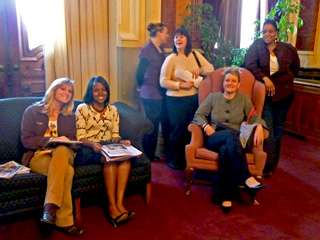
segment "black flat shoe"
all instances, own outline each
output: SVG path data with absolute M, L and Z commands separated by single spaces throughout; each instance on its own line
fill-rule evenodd
M 48 224 L 55 224 L 56 218 L 56 217 L 55 213 L 51 213 L 47 211 L 44 211 L 41 219 L 39 220 L 42 222 Z
M 115 218 L 113 218 L 108 214 L 106 215 L 107 221 L 113 225 L 115 227 L 119 226 L 120 224 L 124 223 L 124 221 L 128 220 L 128 213 L 123 213 L 121 214 Z
M 255 196 L 259 190 L 263 189 L 266 186 L 259 184 L 261 185 L 258 185 L 252 188 L 248 187 L 245 183 L 243 186 L 239 186 L 239 190 L 240 190 L 249 194 L 250 198 L 253 204 L 255 200 Z

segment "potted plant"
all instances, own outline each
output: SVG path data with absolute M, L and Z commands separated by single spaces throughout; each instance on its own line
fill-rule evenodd
M 230 65 L 243 66 L 244 61 L 248 48 L 236 48 L 228 41 L 221 36 L 220 30 L 220 26 L 213 14 L 213 6 L 210 4 L 205 3 L 198 5 L 188 5 L 186 9 L 187 11 L 191 11 L 191 14 L 185 17 L 184 22 L 181 26 L 189 30 L 190 33 L 192 29 L 197 29 L 200 35 L 201 47 L 207 60 L 213 64 L 217 68 Z M 298 2 L 290 0 L 279 0 L 273 9 L 268 14 L 267 18 L 276 20 L 279 31 L 278 35 L 280 40 L 286 42 L 288 39 L 288 31 L 295 35 L 297 31 L 303 24 L 303 20 L 298 15 L 299 12 L 302 6 Z M 289 20 L 289 14 L 296 14 L 298 21 L 298 26 Z M 254 34 L 253 38 L 256 39 L 260 37 L 262 32 L 257 30 Z M 257 19 L 254 23 L 257 27 L 261 24 Z
M 192 29 L 196 29 L 200 35 L 201 44 L 201 48 L 207 60 L 211 63 L 217 68 L 224 66 L 230 65 L 233 58 L 233 54 L 232 49 L 234 48 L 232 44 L 224 39 L 223 38 L 220 33 L 220 27 L 218 22 L 213 14 L 213 5 L 205 3 L 200 5 L 188 5 L 186 8 L 187 11 L 191 10 L 191 14 L 185 17 L 183 24 L 179 27 L 186 28 L 192 34 L 197 34 L 192 32 Z

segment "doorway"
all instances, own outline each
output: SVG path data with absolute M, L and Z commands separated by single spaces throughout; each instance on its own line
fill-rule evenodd
M 43 46 L 41 45 L 30 49 L 28 41 L 28 31 L 22 20 L 21 16 L 17 13 L 16 0 L 1 0 L 0 3 L 0 98 L 35 96 L 43 96 L 45 91 L 45 77 L 43 51 Z M 37 14 L 37 11 L 32 14 Z

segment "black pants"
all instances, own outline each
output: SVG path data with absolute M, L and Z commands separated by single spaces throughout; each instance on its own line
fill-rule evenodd
M 166 99 L 142 99 L 142 100 L 146 117 L 153 123 L 154 127 L 153 131 L 150 135 L 145 135 L 143 141 L 143 145 L 144 151 L 147 157 L 152 161 L 155 157 L 155 153 L 157 145 L 158 136 L 159 128 L 159 124 L 161 123 L 162 136 L 163 140 L 163 151 L 165 155 L 168 150 L 169 139 L 170 133 L 170 125 L 166 105 Z
M 167 96 L 167 109 L 169 117 L 170 123 L 170 132 L 169 147 L 169 151 L 166 158 L 166 162 L 171 168 L 176 169 L 185 169 L 186 165 L 185 152 L 185 146 L 190 142 L 191 138 L 191 134 L 188 130 L 188 126 L 192 120 L 196 111 L 198 107 L 198 95 L 183 97 L 171 97 Z
M 262 117 L 265 121 L 269 130 L 269 137 L 265 140 L 264 145 L 264 150 L 267 154 L 267 159 L 264 171 L 275 171 L 279 162 L 281 142 L 283 129 L 288 111 L 293 101 L 294 96 L 293 93 L 287 97 L 276 102 L 273 102 L 271 97 L 266 96 L 265 102 L 263 110 Z
M 233 196 L 233 190 L 239 185 L 244 184 L 245 180 L 251 176 L 248 169 L 246 157 L 238 136 L 235 131 L 229 130 L 222 130 L 214 133 L 208 137 L 205 137 L 205 146 L 209 149 L 219 153 L 219 169 L 218 171 L 220 178 L 218 191 L 223 201 L 231 200 Z

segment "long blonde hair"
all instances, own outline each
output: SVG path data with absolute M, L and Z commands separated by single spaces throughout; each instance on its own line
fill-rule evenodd
M 57 90 L 58 89 L 64 84 L 68 84 L 72 86 L 72 95 L 70 101 L 62 106 L 62 108 L 59 112 L 64 115 L 69 115 L 71 114 L 74 107 L 74 81 L 69 79 L 70 78 L 59 78 L 55 80 L 54 80 L 50 86 L 47 90 L 44 97 L 41 101 L 40 103 L 44 104 L 43 114 L 44 113 L 45 113 L 50 116 L 53 112 L 53 107 L 54 97 Z

